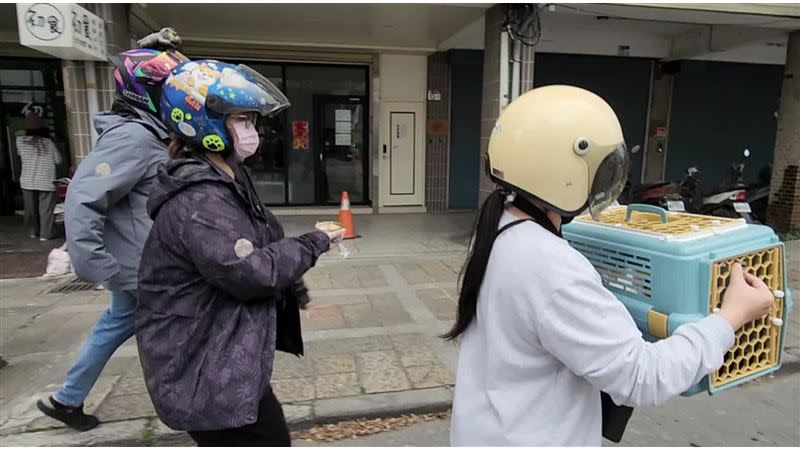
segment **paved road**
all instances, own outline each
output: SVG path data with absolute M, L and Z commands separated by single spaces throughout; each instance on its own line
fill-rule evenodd
M 280 352 L 275 363 L 271 383 L 291 423 L 410 410 L 447 406 L 450 402 L 456 346 L 444 344 L 437 336 L 449 328 L 454 318 L 457 274 L 462 264 L 471 217 L 468 213 L 443 216 L 413 215 L 359 217 L 356 222 L 365 238 L 346 242 L 353 255 L 342 261 L 336 253 L 327 255 L 304 277 L 313 297 L 311 307 L 301 315 L 307 357 L 300 359 Z M 30 279 L 0 280 L 0 353 L 9 365 L 3 368 L 0 386 L 0 434 L 6 442 L 36 439 L 42 444 L 81 445 L 81 437 L 51 429 L 63 426 L 41 414 L 35 407 L 36 399 L 56 389 L 94 323 L 108 305 L 108 292 L 100 290 L 60 293 L 49 292 L 69 280 Z M 135 341 L 131 339 L 116 352 L 86 402 L 86 408 L 105 422 L 101 429 L 114 430 L 110 425 L 128 421 L 130 434 L 147 437 L 158 423 L 142 377 Z M 315 217 L 281 218 L 291 236 L 314 228 Z
M 789 366 L 772 379 L 754 383 L 723 393 L 711 398 L 704 394 L 688 398 L 677 398 L 660 407 L 642 408 L 636 410 L 620 446 L 783 446 L 800 446 L 800 377 L 797 366 Z M 296 446 L 449 446 L 449 421 L 439 420 L 411 426 L 407 428 L 361 438 L 344 440 L 331 443 L 315 443 L 296 441 Z M 614 445 L 606 441 L 604 445 Z
M 346 412 L 361 417 L 401 406 L 412 408 L 431 403 L 446 404 L 450 398 L 457 349 L 436 337 L 448 328 L 454 317 L 457 273 L 463 261 L 472 215 L 356 216 L 363 239 L 348 242 L 353 258 L 341 262 L 335 254 L 326 256 L 307 276 L 315 307 L 304 314 L 303 327 L 309 356 L 302 361 L 282 354 L 276 362 L 273 384 L 291 422 L 333 417 Z M 114 356 L 87 400 L 87 410 L 96 413 L 105 424 L 90 434 L 51 429 L 58 424 L 42 416 L 34 406 L 35 399 L 56 389 L 92 324 L 108 304 L 108 292 L 99 291 L 53 294 L 46 291 L 64 281 L 25 280 L 0 280 L 0 354 L 10 363 L 0 371 L 0 432 L 4 445 L 89 445 L 118 437 L 133 446 L 143 437 L 183 438 L 169 434 L 156 418 L 143 383 L 135 343 L 127 342 Z M 704 445 L 799 444 L 800 409 L 798 363 L 800 356 L 800 308 L 795 308 L 788 324 L 790 332 L 785 347 L 790 362 L 778 377 L 749 385 L 710 399 L 705 396 L 674 400 L 662 407 L 637 411 L 625 441 L 628 445 Z M 446 423 L 431 423 L 363 439 L 386 440 L 386 445 L 400 445 L 408 439 L 417 439 L 416 445 L 443 445 L 447 443 Z M 789 273 L 792 285 L 800 287 L 800 241 L 789 247 Z M 281 218 L 291 235 L 313 228 L 315 217 Z

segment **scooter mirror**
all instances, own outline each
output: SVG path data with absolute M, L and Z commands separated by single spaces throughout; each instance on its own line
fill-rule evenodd
M 635 146 L 631 148 L 630 152 L 632 153 L 630 154 L 635 154 L 639 152 L 641 147 L 639 146 L 641 145 L 635 145 Z
M 749 149 L 745 149 L 743 153 L 745 158 L 746 158 L 750 157 L 751 153 Z

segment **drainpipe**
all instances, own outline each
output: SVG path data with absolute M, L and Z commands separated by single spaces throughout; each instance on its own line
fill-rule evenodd
M 89 115 L 89 126 L 91 134 L 90 151 L 93 149 L 98 137 L 93 121 L 95 116 L 99 111 L 99 106 L 97 92 L 96 70 L 94 61 L 85 61 L 84 66 L 86 86 L 86 92 L 87 108 Z
M 510 87 L 509 84 L 509 41 L 510 41 L 508 33 L 504 31 L 500 35 L 500 54 L 499 61 L 500 65 L 499 72 L 499 110 L 498 114 L 510 103 L 511 99 L 509 92 Z
M 512 72 L 511 76 L 512 80 L 511 85 L 511 94 L 510 92 L 511 101 L 515 100 L 521 95 L 521 81 L 522 43 L 515 40 L 510 44 L 513 50 L 509 53 L 513 54 L 510 59 Z

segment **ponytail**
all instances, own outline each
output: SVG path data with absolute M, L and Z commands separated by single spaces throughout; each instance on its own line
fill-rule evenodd
M 447 340 L 452 341 L 465 332 L 476 315 L 479 290 L 482 284 L 493 245 L 496 239 L 500 220 L 505 209 L 506 194 L 498 188 L 485 201 L 482 206 L 475 227 L 474 239 L 466 262 L 460 276 L 461 288 L 458 301 L 456 322 L 451 330 L 441 337 Z

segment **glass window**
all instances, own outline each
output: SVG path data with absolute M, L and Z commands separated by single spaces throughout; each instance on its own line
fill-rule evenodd
M 281 65 L 274 64 L 254 63 L 247 63 L 243 63 L 258 72 L 265 77 L 281 90 L 284 90 L 283 69 Z
M 9 89 L 4 89 L 2 92 L 2 100 L 4 104 L 14 104 L 16 103 L 21 104 L 23 109 L 28 103 L 41 104 L 39 105 L 30 105 L 33 106 L 43 106 L 46 101 L 46 92 L 44 91 L 21 90 Z
M 247 166 L 251 168 L 253 184 L 262 202 L 269 204 L 286 204 L 286 175 L 287 171 L 284 136 L 285 113 L 281 113 L 276 116 L 261 119 L 257 125 L 261 141 L 260 146 L 256 154 L 245 162 Z M 283 69 L 281 65 L 256 63 L 245 63 L 250 67 L 269 79 L 275 86 L 283 90 Z
M 284 92 L 291 103 L 291 107 L 275 116 L 261 119 L 257 125 L 262 142 L 257 153 L 244 163 L 251 169 L 254 186 L 261 200 L 268 205 L 293 204 L 297 205 L 328 204 L 338 203 L 341 191 L 347 190 L 353 203 L 368 201 L 365 178 L 369 126 L 367 116 L 368 99 L 367 70 L 366 66 L 335 66 L 316 64 L 282 64 L 251 62 L 242 62 L 267 78 Z
M 286 93 L 293 105 L 287 112 L 289 140 L 292 144 L 288 152 L 288 190 L 290 203 L 309 204 L 330 202 L 333 196 L 337 202 L 339 192 L 328 192 L 329 183 L 325 181 L 326 175 L 324 149 L 319 148 L 326 136 L 322 136 L 327 128 L 316 122 L 322 118 L 320 109 L 325 107 L 319 102 L 323 96 L 367 96 L 366 69 L 362 67 L 350 67 L 315 65 L 288 65 L 286 69 Z M 353 202 L 363 201 L 350 197 Z M 295 137 L 299 137 L 300 142 L 295 142 Z
M 44 82 L 42 72 L 38 70 L 27 70 L 5 69 L 0 69 L 0 85 L 20 87 L 44 87 Z

